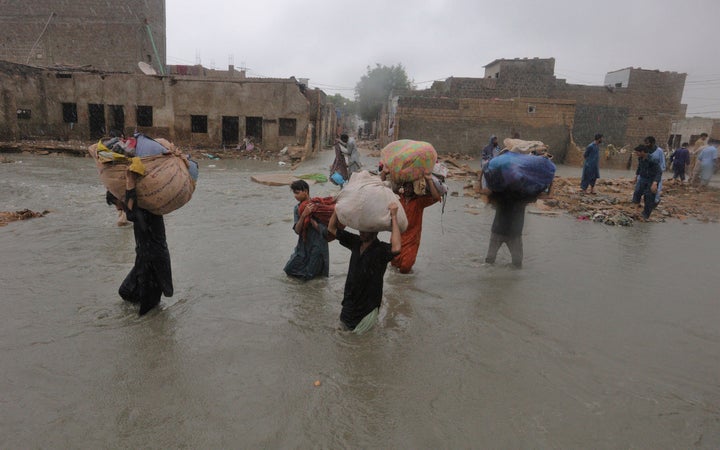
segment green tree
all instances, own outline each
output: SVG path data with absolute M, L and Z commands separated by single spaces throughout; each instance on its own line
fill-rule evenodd
M 336 108 L 340 108 L 348 114 L 356 114 L 356 103 L 351 100 L 346 98 L 340 94 L 336 94 L 332 95 L 327 95 L 327 102 L 333 104 Z
M 365 121 L 373 121 L 377 119 L 384 103 L 386 103 L 391 92 L 400 90 L 413 89 L 413 84 L 409 79 L 402 64 L 393 65 L 389 67 L 377 63 L 375 68 L 367 67 L 367 73 L 361 77 L 360 81 L 356 85 L 355 90 L 357 106 L 357 114 Z

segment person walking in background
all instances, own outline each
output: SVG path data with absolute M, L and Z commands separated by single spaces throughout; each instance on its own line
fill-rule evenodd
M 638 166 L 636 170 L 636 180 L 635 189 L 633 194 L 632 201 L 640 207 L 640 199 L 644 198 L 644 206 L 642 216 L 644 220 L 648 220 L 652 211 L 657 205 L 655 199 L 662 173 L 660 166 L 655 159 L 651 158 L 650 154 L 653 149 L 646 145 L 638 145 L 635 149 L 638 159 Z
M 584 160 L 581 183 L 581 189 L 582 193 L 587 193 L 587 188 L 590 187 L 590 194 L 595 194 L 595 185 L 596 181 L 599 177 L 599 158 L 600 150 L 599 146 L 603 141 L 603 135 L 598 133 L 594 137 L 594 141 L 586 147 L 584 154 Z
M 700 180 L 701 169 L 701 165 L 697 157 L 704 148 L 704 147 L 708 145 L 708 134 L 703 132 L 694 144 L 693 149 L 691 153 L 691 159 L 694 161 L 691 173 L 689 179 L 689 184 L 694 185 L 699 184 Z
M 401 250 L 401 235 L 397 219 L 397 213 L 399 206 L 395 203 L 390 203 L 388 207 L 391 219 L 391 240 L 390 244 L 377 240 L 377 232 L 370 232 L 360 231 L 358 235 L 349 232 L 338 228 L 337 214 L 333 212 L 328 224 L 328 231 L 336 236 L 339 243 L 350 250 L 351 254 L 344 291 L 340 319 L 343 328 L 359 334 L 369 330 L 377 321 L 383 293 L 384 275 L 388 264 Z
M 709 183 L 716 169 L 716 162 L 718 158 L 718 152 L 716 147 L 712 145 L 707 145 L 697 154 L 697 161 L 700 166 L 700 174 L 699 178 L 701 186 L 707 186 Z
M 110 192 L 106 191 L 106 200 L 108 204 L 122 207 L 125 211 L 128 219 L 133 223 L 136 255 L 134 266 L 121 284 L 118 292 L 123 300 L 140 305 L 139 315 L 143 316 L 159 304 L 162 294 L 170 298 L 173 294 L 173 287 L 170 256 L 166 241 L 164 221 L 162 216 L 153 214 L 148 211 L 137 206 L 137 196 L 134 188 L 126 191 L 125 202 L 121 202 Z
M 498 138 L 494 135 L 492 135 L 489 140 L 489 142 L 487 146 L 483 148 L 481 157 L 482 159 L 482 165 L 485 166 L 493 158 L 499 154 L 500 150 L 498 143 Z
M 689 144 L 685 141 L 681 146 L 681 147 L 675 150 L 670 157 L 670 161 L 673 169 L 673 180 L 680 180 L 681 183 L 684 183 L 686 176 L 686 169 L 690 164 L 690 154 L 688 148 Z
M 335 158 L 330 169 L 330 179 L 333 183 L 341 186 L 342 187 L 349 177 L 348 168 L 346 159 L 348 136 L 347 134 L 342 134 L 339 140 L 336 140 L 334 148 L 335 154 Z
M 661 173 L 661 177 L 658 182 L 657 191 L 655 195 L 655 203 L 658 205 L 661 199 L 662 183 L 662 173 L 666 170 L 666 166 L 665 155 L 663 149 L 656 144 L 656 139 L 652 136 L 647 136 L 644 141 L 644 145 L 648 147 L 650 151 L 650 158 L 657 162 L 660 168 Z
M 310 199 L 309 184 L 303 180 L 296 180 L 289 186 L 298 203 L 294 207 L 293 214 L 294 218 L 293 229 L 298 236 L 297 243 L 290 258 L 284 268 L 285 273 L 289 276 L 301 279 L 306 281 L 319 276 L 329 277 L 329 253 L 327 237 L 328 232 L 326 226 L 311 217 L 317 206 Z
M 347 153 L 347 158 L 348 178 L 354 173 L 360 171 L 362 166 L 358 149 L 357 150 L 356 142 L 355 138 L 349 138 L 346 145 Z

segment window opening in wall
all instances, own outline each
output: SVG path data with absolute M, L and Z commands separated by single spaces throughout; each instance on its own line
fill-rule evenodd
M 29 120 L 31 117 L 31 110 L 27 109 L 17 109 L 17 119 L 22 120 Z
M 536 106 L 532 105 L 528 105 L 527 110 L 528 113 L 531 114 L 532 114 L 536 112 Z
M 222 141 L 223 145 L 237 145 L 239 142 L 239 118 L 236 116 L 222 116 Z
M 207 115 L 191 115 L 191 133 L 207 133 Z
M 279 136 L 295 136 L 296 132 L 296 125 L 297 121 L 295 119 L 279 118 Z
M 106 134 L 105 123 L 104 104 L 88 104 L 89 126 L 89 130 L 91 139 L 98 139 L 102 137 Z
M 109 109 L 108 113 L 109 115 L 108 120 L 110 125 L 110 129 L 115 131 L 124 133 L 125 124 L 124 107 L 121 105 L 109 105 Z
M 643 117 L 641 116 L 637 118 L 639 119 L 637 120 L 643 120 Z
M 136 112 L 136 118 L 137 126 L 149 127 L 153 127 L 153 111 L 152 106 L 144 106 L 138 105 Z
M 56 76 L 57 79 L 68 79 L 72 78 L 72 74 L 68 73 L 57 73 Z
M 615 87 L 618 88 L 622 88 L 622 83 L 615 83 Z
M 246 117 L 246 136 L 254 138 L 254 143 L 259 143 L 262 141 L 263 131 L 263 117 Z
M 77 123 L 77 107 L 75 103 L 62 103 L 62 107 L 63 121 L 65 123 Z

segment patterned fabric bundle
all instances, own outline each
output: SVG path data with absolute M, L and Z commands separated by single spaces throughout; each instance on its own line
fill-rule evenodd
M 426 142 L 410 140 L 406 139 L 392 142 L 382 149 L 381 154 L 380 162 L 390 170 L 389 176 L 394 184 L 401 184 L 407 182 L 412 182 L 423 178 L 424 174 L 431 172 L 437 161 L 437 154 L 432 145 Z

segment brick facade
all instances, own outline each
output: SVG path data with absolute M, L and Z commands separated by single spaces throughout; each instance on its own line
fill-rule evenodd
M 516 133 L 546 142 L 553 148 L 564 149 L 567 145 L 573 123 L 575 105 L 573 101 L 531 98 L 521 98 L 501 100 L 491 99 L 400 97 L 398 103 L 392 135 L 389 135 L 389 116 L 380 121 L 383 126 L 381 142 L 384 145 L 391 141 L 401 139 L 411 139 L 431 142 L 440 153 L 456 152 L 474 154 L 478 154 L 488 142 L 489 136 L 495 134 L 501 137 L 508 137 Z
M 165 0 L 160 0 L 11 0 L 0 2 L 0 60 L 41 67 L 60 66 L 91 66 L 96 69 L 108 71 L 138 72 L 138 62 L 143 61 L 154 67 L 159 73 L 163 73 L 166 62 Z
M 383 141 L 397 137 L 427 136 L 443 141 L 443 146 L 467 153 L 474 153 L 478 150 L 468 143 L 482 136 L 483 143 L 490 134 L 497 134 L 502 139 L 517 131 L 523 139 L 541 140 L 551 146 L 551 150 L 562 163 L 570 150 L 576 151 L 570 142 L 576 142 L 583 149 L 597 132 L 605 134 L 605 144 L 612 144 L 617 148 L 633 148 L 649 135 L 654 135 L 659 143 L 665 143 L 670 135 L 672 122 L 684 115 L 685 107 L 681 103 L 686 74 L 629 68 L 624 70 L 628 75 L 627 87 L 586 86 L 570 84 L 554 76 L 554 59 L 535 59 L 498 60 L 486 66 L 485 78 L 449 78 L 442 82 L 437 82 L 428 90 L 399 95 L 398 108 L 394 117 L 389 104 L 384 111 L 386 132 Z M 448 121 L 442 110 L 462 104 L 467 99 L 492 101 L 496 106 L 504 102 L 516 102 L 509 115 L 504 107 L 479 108 L 472 120 L 459 113 L 456 121 Z M 540 118 L 548 104 L 556 104 L 555 108 L 572 117 Z M 528 113 L 529 99 L 542 99 L 548 103 L 537 107 L 534 116 Z M 409 108 L 421 99 L 425 110 L 437 108 L 437 113 L 426 111 L 421 115 Z M 388 137 L 387 129 L 393 120 L 400 126 Z M 565 101 L 572 105 L 572 113 L 561 107 Z

